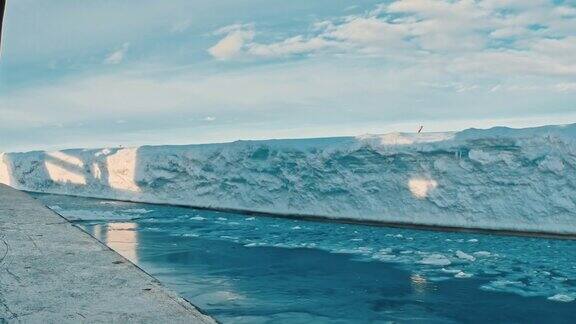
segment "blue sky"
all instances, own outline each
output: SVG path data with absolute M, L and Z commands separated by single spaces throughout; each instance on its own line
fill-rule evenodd
M 331 136 L 416 130 L 421 123 L 427 131 L 450 130 L 498 125 L 523 126 L 576 122 L 576 4 L 572 1 L 530 0 L 400 0 L 396 1 L 300 0 L 291 1 L 235 0 L 205 1 L 100 0 L 82 1 L 62 0 L 8 0 L 3 53 L 0 63 L 0 151 L 125 145 L 205 143 L 246 139 Z

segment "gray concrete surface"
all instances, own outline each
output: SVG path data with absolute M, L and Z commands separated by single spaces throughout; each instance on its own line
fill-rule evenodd
M 193 305 L 161 286 L 159 282 L 134 265 L 28 195 L 0 184 L 0 322 L 85 323 L 101 322 L 112 323 L 215 323 L 211 318 L 200 313 Z

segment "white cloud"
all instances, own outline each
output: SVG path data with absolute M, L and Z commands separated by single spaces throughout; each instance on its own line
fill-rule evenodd
M 48 85 L 17 91 L 3 97 L 0 107 L 0 129 L 39 127 L 58 124 L 67 125 L 103 120 L 116 124 L 124 121 L 131 127 L 135 125 L 134 118 L 162 122 L 167 121 L 176 122 L 184 116 L 199 121 L 227 120 L 249 118 L 256 120 L 279 120 L 278 115 L 293 122 L 310 121 L 322 122 L 337 119 L 396 121 L 417 117 L 444 116 L 450 119 L 469 115 L 474 111 L 485 116 L 522 114 L 527 115 L 551 109 L 562 109 L 570 103 L 567 99 L 555 99 L 554 95 L 561 91 L 572 97 L 574 85 L 569 81 L 520 79 L 475 80 L 464 73 L 446 74 L 442 66 L 424 69 L 420 67 L 401 69 L 384 65 L 378 66 L 353 60 L 320 59 L 280 65 L 268 65 L 254 69 L 242 69 L 236 72 L 216 73 L 190 68 L 176 72 L 170 69 L 164 74 L 156 70 L 149 75 L 136 71 L 70 79 Z M 494 59 L 487 58 L 485 64 Z M 514 69 L 521 69 L 522 63 Z M 515 97 L 519 91 L 525 92 Z M 158 119 L 160 115 L 169 117 Z M 541 106 L 538 101 L 547 103 Z
M 211 17 L 189 1 L 176 0 L 174 6 L 151 3 L 143 6 L 135 20 L 125 21 L 126 13 L 134 10 L 133 3 L 117 3 L 112 10 L 94 12 L 95 3 L 76 5 L 75 15 L 60 15 L 66 7 L 61 3 L 56 11 L 42 12 L 54 26 L 37 31 L 21 21 L 13 34 L 34 36 L 34 42 L 23 42 L 11 57 L 24 57 L 38 54 L 29 44 L 40 49 L 41 61 L 106 48 L 113 52 L 100 58 L 108 64 L 124 63 L 136 47 L 141 50 L 138 61 L 132 60 L 112 70 L 95 68 L 53 79 L 51 83 L 35 83 L 28 88 L 22 84 L 2 94 L 0 109 L 0 138 L 19 138 L 32 144 L 45 141 L 73 147 L 112 137 L 114 144 L 128 131 L 135 143 L 150 141 L 165 143 L 171 137 L 186 142 L 223 140 L 222 133 L 227 140 L 254 137 L 328 136 L 383 131 L 392 123 L 406 123 L 410 131 L 424 119 L 427 130 L 475 126 L 471 121 L 523 116 L 533 118 L 532 123 L 568 122 L 567 111 L 574 118 L 576 62 L 576 10 L 570 1 L 560 7 L 547 0 L 409 0 L 389 1 L 361 14 L 359 8 L 297 28 L 306 32 L 291 32 L 286 28 L 288 19 L 280 21 L 260 13 L 251 16 L 244 13 Z M 197 56 L 187 56 L 201 47 L 210 26 L 228 24 L 240 17 L 258 17 L 257 25 L 235 24 L 216 30 L 212 44 L 202 47 L 216 60 L 239 60 L 241 64 L 207 63 Z M 172 50 L 192 59 L 194 64 L 179 56 L 164 55 Z M 242 1 L 229 1 L 228 6 L 247 7 Z M 60 20 L 79 28 L 62 30 Z M 114 23 L 100 26 L 96 24 L 103 17 Z M 63 41 L 46 45 L 47 39 Z M 200 38 L 193 45 L 189 42 L 193 37 Z M 134 43 L 119 46 L 126 39 Z M 166 45 L 158 47 L 161 36 Z M 150 46 L 140 35 L 147 35 Z M 257 64 L 262 58 L 267 64 Z M 60 134 L 56 138 L 45 134 Z
M 337 40 L 342 43 L 344 48 L 355 50 L 360 50 L 366 52 L 375 52 L 377 48 L 392 51 L 399 47 L 404 48 L 406 44 L 403 40 L 408 34 L 408 28 L 402 24 L 391 23 L 374 17 L 353 17 L 341 24 L 326 24 L 327 27 L 320 37 Z
M 249 25 L 232 25 L 223 28 L 217 31 L 216 34 L 225 34 L 227 35 L 207 51 L 215 58 L 221 60 L 225 60 L 233 58 L 239 55 L 241 52 L 245 43 L 252 40 L 254 36 L 253 28 Z
M 559 92 L 576 92 L 576 82 L 568 82 L 566 83 L 560 83 L 555 85 L 555 89 Z
M 565 123 L 575 119 L 573 102 L 576 102 L 576 92 L 570 81 L 532 84 L 530 80 L 503 81 L 497 91 L 490 92 L 497 82 L 476 83 L 465 79 L 456 82 L 439 70 L 403 69 L 399 70 L 352 61 L 319 58 L 278 65 L 273 64 L 227 73 L 213 73 L 192 67 L 177 71 L 170 69 L 164 75 L 158 68 L 148 75 L 138 71 L 115 72 L 107 75 L 74 78 L 32 89 L 23 89 L 4 96 L 0 108 L 0 138 L 23 138 L 18 142 L 1 142 L 0 149 L 11 150 L 117 145 L 127 145 L 208 142 L 255 138 L 332 136 L 397 131 L 413 131 L 423 122 L 428 131 L 499 125 L 521 126 L 551 123 Z M 517 124 L 520 116 L 525 119 L 531 118 L 528 124 Z
M 254 27 L 247 28 L 241 24 L 227 27 L 226 37 L 209 50 L 218 59 L 230 59 L 241 56 L 245 57 L 284 58 L 294 55 L 338 55 L 383 57 L 390 63 L 404 63 L 425 68 L 440 64 L 446 71 L 476 73 L 482 76 L 491 75 L 496 76 L 505 74 L 518 75 L 526 74 L 560 76 L 576 75 L 576 7 L 555 5 L 551 0 L 439 0 L 397 0 L 360 15 L 353 15 L 317 22 L 309 29 L 314 31 L 306 35 L 294 35 L 280 41 L 265 43 L 254 40 Z
M 107 64 L 118 64 L 122 62 L 123 61 L 128 50 L 130 45 L 130 43 L 125 43 L 118 49 L 111 53 L 105 58 L 104 63 Z
M 561 60 L 557 57 L 544 55 L 535 52 L 515 50 L 488 50 L 481 52 L 468 55 L 454 60 L 449 67 L 452 71 L 460 73 L 473 73 L 479 76 L 491 76 L 495 77 L 502 76 L 521 76 L 530 75 L 567 77 L 576 76 L 576 64 L 570 62 L 566 60 Z
M 170 30 L 173 33 L 180 33 L 186 31 L 191 26 L 192 22 L 190 19 L 185 19 L 187 20 L 182 20 L 177 22 L 173 24 Z
M 502 85 L 500 84 L 498 84 L 494 86 L 489 89 L 489 92 L 496 92 L 501 90 L 502 89 Z
M 253 43 L 248 46 L 247 53 L 251 55 L 265 57 L 277 57 L 314 52 L 337 45 L 333 42 L 322 38 L 305 39 L 299 35 L 285 40 L 281 42 L 269 44 L 263 44 Z

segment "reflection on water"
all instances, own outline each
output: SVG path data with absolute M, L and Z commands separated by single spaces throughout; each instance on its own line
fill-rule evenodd
M 106 234 L 106 245 L 107 245 L 127 259 L 134 263 L 138 263 L 138 255 L 135 250 L 138 248 L 138 233 L 136 232 L 137 226 L 135 223 L 111 223 L 107 225 Z
M 139 242 L 138 241 L 137 223 L 123 222 L 121 223 L 108 223 L 104 225 L 98 224 L 92 227 L 89 231 L 96 238 L 120 254 L 127 259 L 136 264 L 138 263 L 138 255 L 137 251 Z
M 430 288 L 429 285 L 428 280 L 424 276 L 415 273 L 410 276 L 410 282 L 413 290 L 416 296 L 420 299 L 425 296 Z

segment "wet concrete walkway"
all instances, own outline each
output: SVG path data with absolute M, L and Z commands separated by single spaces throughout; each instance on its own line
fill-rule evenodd
M 192 305 L 160 285 L 157 281 L 128 261 L 28 195 L 0 184 L 0 322 L 40 322 L 45 323 L 90 322 L 123 323 L 127 322 L 150 323 L 215 323 L 210 317 L 202 314 Z

